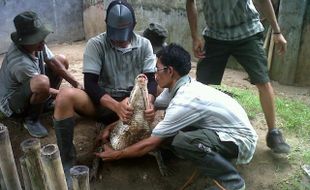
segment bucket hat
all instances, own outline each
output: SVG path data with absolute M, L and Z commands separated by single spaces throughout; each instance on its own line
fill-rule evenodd
M 145 38 L 149 39 L 152 45 L 153 49 L 153 50 L 155 54 L 165 46 L 167 45 L 165 42 L 165 41 L 168 36 L 168 32 L 166 28 L 161 25 L 157 23 L 150 23 L 148 27 L 144 30 L 143 35 Z
M 136 23 L 135 14 L 133 9 L 131 5 L 124 1 L 118 0 L 116 1 L 112 1 L 108 7 L 107 12 L 106 18 L 107 30 L 107 37 L 112 40 L 119 41 L 130 41 L 132 37 L 134 28 Z
M 51 30 L 47 29 L 42 22 L 38 17 L 38 15 L 34 12 L 30 11 L 26 11 L 17 15 L 14 19 L 14 23 L 16 30 L 15 32 L 11 33 L 11 38 L 14 43 L 20 45 L 30 45 L 38 43 L 44 40 L 49 33 L 51 33 Z

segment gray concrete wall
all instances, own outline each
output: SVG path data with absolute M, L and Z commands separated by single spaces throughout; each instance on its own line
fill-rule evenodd
M 6 52 L 11 41 L 10 34 L 15 31 L 15 28 L 13 22 L 14 17 L 19 13 L 28 10 L 32 10 L 38 13 L 43 22 L 47 24 L 54 32 L 48 36 L 47 41 L 67 42 L 80 40 L 84 39 L 83 16 L 83 0 L 0 0 L 0 54 Z
M 299 54 L 297 66 L 295 82 L 297 85 L 304 86 L 310 86 L 310 60 L 309 56 L 310 50 L 310 34 L 309 36 L 310 30 L 310 0 L 308 0 L 307 4 L 306 11 L 304 18 L 303 28 L 301 36 L 301 40 L 300 45 Z

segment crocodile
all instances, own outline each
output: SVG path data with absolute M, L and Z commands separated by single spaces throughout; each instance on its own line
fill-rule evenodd
M 131 93 L 128 101 L 130 106 L 134 109 L 133 117 L 126 124 L 120 120 L 110 125 L 115 125 L 110 134 L 110 141 L 111 147 L 115 150 L 121 150 L 143 139 L 148 138 L 151 134 L 152 128 L 150 123 L 144 119 L 144 112 L 149 106 L 148 94 L 147 85 L 148 80 L 145 74 L 139 74 L 136 78 L 134 87 Z M 170 175 L 170 172 L 166 166 L 164 162 L 160 150 L 156 150 L 149 153 L 151 155 L 155 157 L 160 171 L 161 175 L 165 176 Z M 94 179 L 96 178 L 97 172 L 99 165 L 99 159 L 95 159 L 93 162 L 93 167 L 90 177 Z M 102 149 L 99 151 L 103 151 Z
M 143 74 L 139 74 L 136 78 L 134 87 L 131 93 L 128 101 L 129 105 L 134 109 L 132 118 L 126 124 L 119 120 L 116 125 L 113 129 L 110 135 L 110 142 L 113 149 L 117 150 L 121 150 L 137 142 L 150 136 L 151 132 L 151 128 L 149 122 L 145 120 L 144 116 L 144 112 L 149 106 L 147 85 L 148 81 L 147 77 Z

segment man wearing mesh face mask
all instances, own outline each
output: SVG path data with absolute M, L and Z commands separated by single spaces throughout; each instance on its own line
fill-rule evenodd
M 130 119 L 133 113 L 133 109 L 128 104 L 128 97 L 133 86 L 135 78 L 138 74 L 143 73 L 148 77 L 148 85 L 150 108 L 145 111 L 145 118 L 149 121 L 154 120 L 154 114 L 153 103 L 157 85 L 154 77 L 155 59 L 150 42 L 145 38 L 133 32 L 136 23 L 134 11 L 131 6 L 126 1 L 111 1 L 107 9 L 106 20 L 107 32 L 102 33 L 90 39 L 87 43 L 84 54 L 83 67 L 84 81 L 85 91 L 69 88 L 61 90 L 56 100 L 54 115 L 54 125 L 61 157 L 66 175 L 69 169 L 73 165 L 75 158 L 75 154 L 73 142 L 73 130 L 75 125 L 75 121 L 74 117 L 75 113 L 96 119 L 107 125 L 119 119 L 126 122 Z

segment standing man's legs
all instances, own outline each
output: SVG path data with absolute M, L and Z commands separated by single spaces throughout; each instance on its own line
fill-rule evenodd
M 268 128 L 267 139 L 267 146 L 272 149 L 276 153 L 289 153 L 290 147 L 284 140 L 281 132 L 276 128 L 275 119 L 275 110 L 274 93 L 270 81 L 268 74 L 267 61 L 265 50 L 263 48 L 262 34 L 260 33 L 246 39 L 238 41 L 234 44 L 233 49 L 234 50 L 232 54 L 243 67 L 245 69 L 249 76 L 252 84 L 255 84 L 258 89 L 260 102 L 266 121 Z
M 290 147 L 285 141 L 283 138 L 281 131 L 275 126 L 275 109 L 274 96 L 273 89 L 269 81 L 268 83 L 262 84 L 256 84 L 257 89 L 258 87 L 260 101 L 265 117 L 267 124 L 268 128 L 268 132 L 266 137 L 267 145 L 270 148 L 276 153 L 289 153 L 290 151 Z
M 270 82 L 268 82 L 264 84 L 256 84 L 257 89 L 258 87 L 259 97 L 262 109 L 264 113 L 268 128 L 269 131 L 275 128 L 275 111 L 274 94 L 273 89 Z

